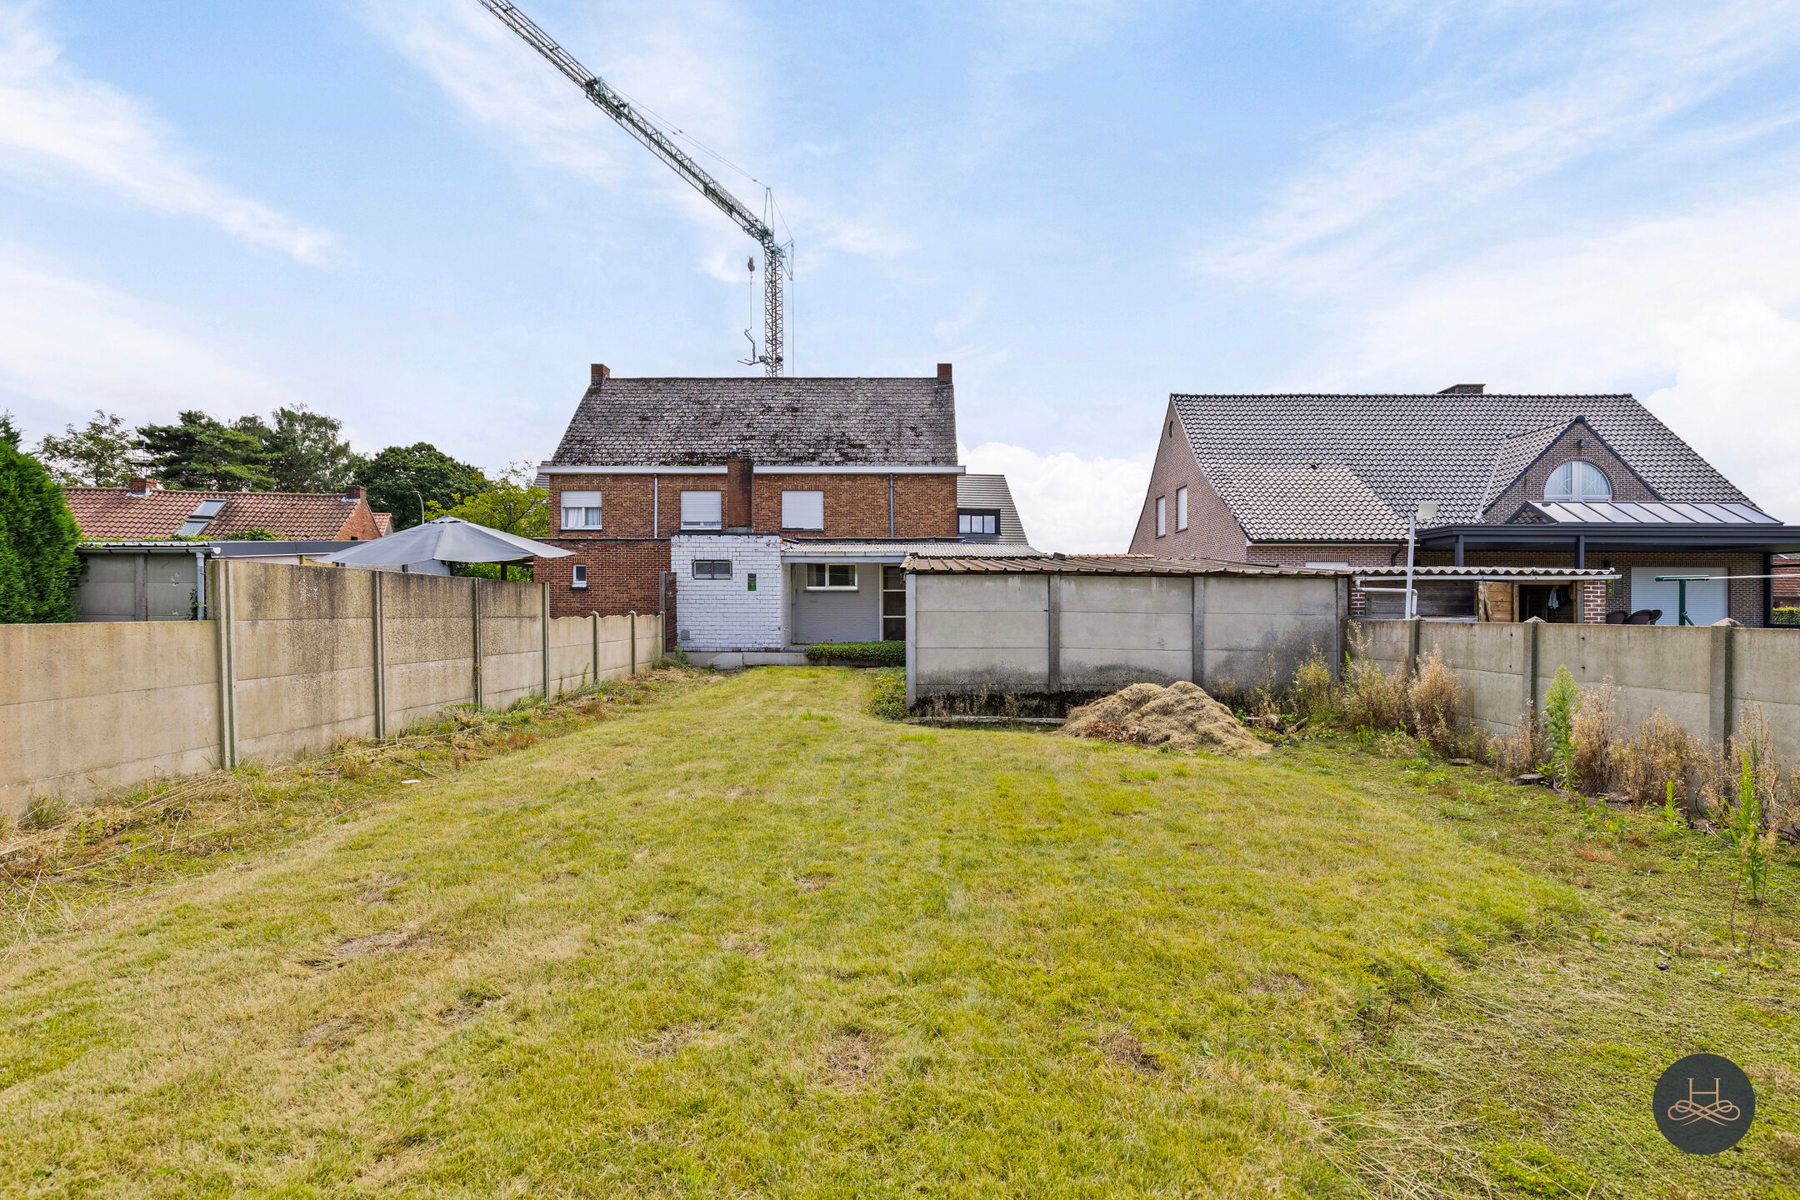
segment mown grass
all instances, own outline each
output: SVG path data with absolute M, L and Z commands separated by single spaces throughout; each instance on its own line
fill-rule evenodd
M 1242 764 L 1015 731 L 919 729 L 875 718 L 868 674 L 803 667 L 670 685 L 657 701 L 404 786 L 391 778 L 309 817 L 299 785 L 226 855 L 194 854 L 142 878 L 85 886 L 81 864 L 62 864 L 67 910 L 19 931 L 0 963 L 0 1193 L 28 1195 L 1364 1195 L 1773 1195 L 1796 1114 L 1793 969 L 1724 955 L 1720 885 L 1683 861 L 1694 835 L 1587 828 L 1548 795 L 1321 742 Z M 1719 1160 L 1681 1159 L 1649 1126 L 1649 1084 L 1675 1054 L 1704 1046 L 1736 1057 L 1764 1089 L 1747 1149 Z M 1674 966 L 1657 972 L 1628 930 L 1653 929 Z M 1793 896 L 1794 868 L 1782 859 L 1777 895 Z M 1791 929 L 1773 920 L 1770 947 L 1791 945 Z

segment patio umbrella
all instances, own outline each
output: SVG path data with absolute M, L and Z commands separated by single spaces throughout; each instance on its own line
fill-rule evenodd
M 377 568 L 396 568 L 430 561 L 472 563 L 521 563 L 536 558 L 556 558 L 568 556 L 573 552 L 450 516 L 443 516 L 414 527 L 360 543 L 345 550 L 321 557 L 315 561 L 337 565 Z

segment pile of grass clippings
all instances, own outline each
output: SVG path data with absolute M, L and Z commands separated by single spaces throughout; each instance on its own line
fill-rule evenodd
M 1070 735 L 1244 758 L 1266 755 L 1270 746 L 1254 736 L 1226 707 L 1192 682 L 1179 681 L 1166 687 L 1148 683 L 1134 684 L 1071 712 L 1062 732 Z

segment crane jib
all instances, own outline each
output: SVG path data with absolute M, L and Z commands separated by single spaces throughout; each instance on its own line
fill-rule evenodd
M 758 242 L 764 251 L 764 340 L 761 353 L 747 361 L 762 364 L 770 376 L 782 375 L 784 359 L 783 266 L 788 250 L 776 240 L 772 229 L 728 190 L 675 145 L 670 136 L 636 111 L 598 76 L 587 69 L 512 4 L 501 0 L 480 0 L 485 7 L 580 88 L 587 97 L 672 168 Z

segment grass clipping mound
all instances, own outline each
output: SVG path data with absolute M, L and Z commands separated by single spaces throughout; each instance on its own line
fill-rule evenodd
M 1071 712 L 1062 732 L 1072 735 L 1192 751 L 1202 751 L 1234 757 L 1252 757 L 1267 754 L 1269 747 L 1238 721 L 1229 709 L 1191 682 L 1181 680 L 1165 688 L 1148 682 L 1134 684 Z

